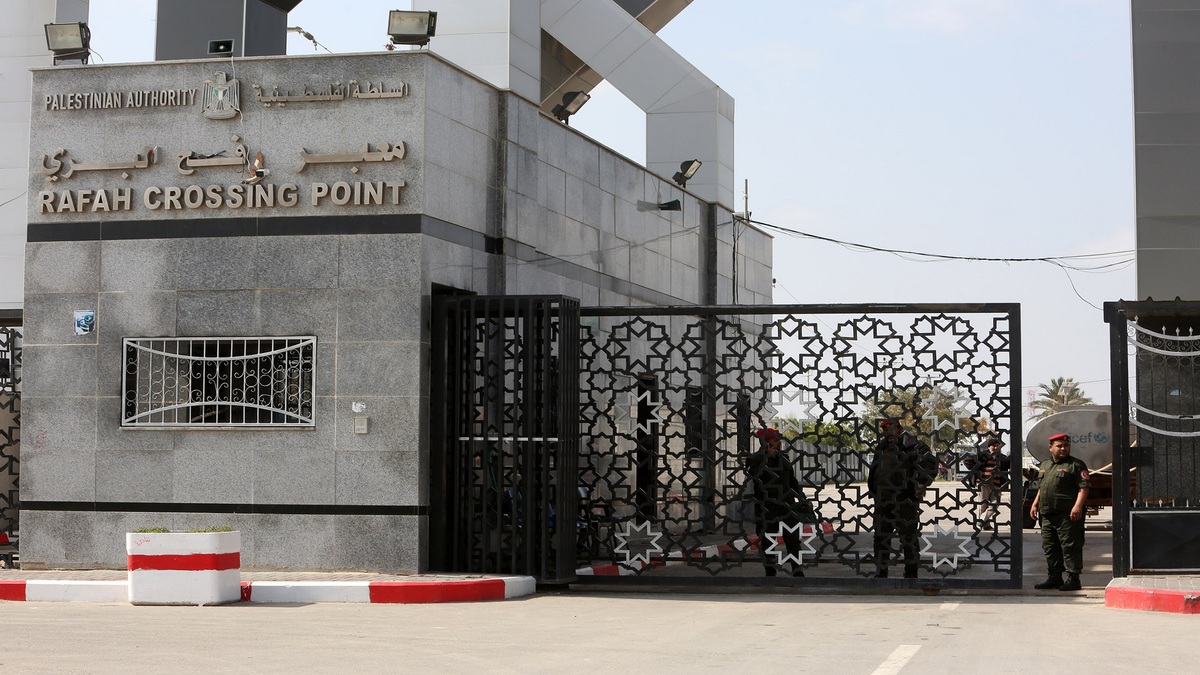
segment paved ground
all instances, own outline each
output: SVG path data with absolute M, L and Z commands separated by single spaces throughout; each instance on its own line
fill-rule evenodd
M 507 602 L 427 605 L 356 605 L 352 604 L 268 605 L 243 604 L 214 607 L 138 607 L 125 604 L 55 603 L 0 603 L 0 672 L 13 673 L 336 673 L 521 673 L 712 672 L 881 674 L 888 673 L 1178 673 L 1195 671 L 1195 616 L 1106 609 L 1097 594 L 959 598 L 708 595 L 542 594 Z
M 1111 540 L 1106 530 L 1088 531 L 1083 593 L 1061 593 L 1031 589 L 1044 573 L 1033 531 L 1024 534 L 1026 589 L 1006 595 L 838 595 L 743 592 L 718 595 L 685 593 L 543 592 L 502 602 L 430 604 L 244 603 L 213 607 L 146 607 L 121 603 L 0 602 L 0 672 L 25 673 L 248 673 L 341 672 L 532 673 L 649 671 L 884 674 L 934 672 L 1009 673 L 1017 672 L 1060 673 L 1194 672 L 1196 616 L 1105 608 L 1105 588 L 1111 579 Z M 395 575 L 245 572 L 250 581 L 335 581 L 460 580 L 460 575 Z M 17 577 L 124 579 L 123 571 L 0 571 L 0 581 Z M 1169 577 L 1158 583 L 1178 590 L 1193 582 L 1191 577 Z

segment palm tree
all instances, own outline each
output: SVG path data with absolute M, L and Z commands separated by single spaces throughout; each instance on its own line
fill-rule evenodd
M 1032 419 L 1040 419 L 1070 407 L 1092 404 L 1091 398 L 1084 395 L 1082 391 L 1072 378 L 1059 378 L 1052 378 L 1048 384 L 1043 383 L 1038 385 L 1040 391 L 1037 397 L 1028 404 L 1033 413 Z

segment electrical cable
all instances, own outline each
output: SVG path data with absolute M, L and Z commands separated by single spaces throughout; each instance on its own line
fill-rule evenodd
M 6 206 L 6 205 L 15 201 L 26 195 L 27 195 L 27 191 L 24 191 L 19 194 L 1 203 L 0 202 L 0 207 Z
M 1092 266 L 1083 266 L 1065 262 L 1071 260 L 1089 260 L 1110 258 L 1118 256 L 1133 256 L 1135 251 L 1129 250 L 1098 253 L 1056 256 L 1032 257 L 995 257 L 950 255 L 900 249 L 892 249 L 854 242 L 840 240 L 769 223 L 747 219 L 747 222 L 794 236 L 832 243 L 851 250 L 886 253 L 915 262 L 941 262 L 954 261 L 1010 263 L 1041 262 L 1051 264 L 1064 269 L 1085 272 L 1117 271 L 1133 263 L 1135 259 L 1131 257 L 1126 257 L 1116 261 Z

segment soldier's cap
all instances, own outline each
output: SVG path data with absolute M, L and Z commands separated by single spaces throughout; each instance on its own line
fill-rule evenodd
M 893 426 L 900 428 L 901 426 L 899 420 L 893 419 L 884 419 L 879 422 L 880 429 L 887 429 Z
M 1068 434 L 1062 433 L 1052 435 L 1048 438 L 1048 442 L 1052 443 L 1059 440 L 1070 442 L 1070 438 Z
M 756 430 L 755 434 L 760 440 L 767 441 L 778 439 L 782 440 L 783 437 L 781 432 L 775 428 L 768 427 Z
M 1002 440 L 998 437 L 990 437 L 987 441 L 988 446 L 994 445 L 998 445 L 1003 446 L 1004 444 Z

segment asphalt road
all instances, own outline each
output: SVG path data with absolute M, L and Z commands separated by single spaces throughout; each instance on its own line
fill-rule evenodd
M 540 673 L 711 672 L 880 674 L 946 672 L 993 673 L 1064 673 L 1193 672 L 1198 616 L 1106 609 L 1100 596 L 1046 596 L 869 598 L 824 596 L 579 594 L 541 594 L 524 599 L 489 603 L 417 605 L 340 604 L 161 607 L 82 603 L 0 603 L 0 672 L 7 673 L 390 673 Z

